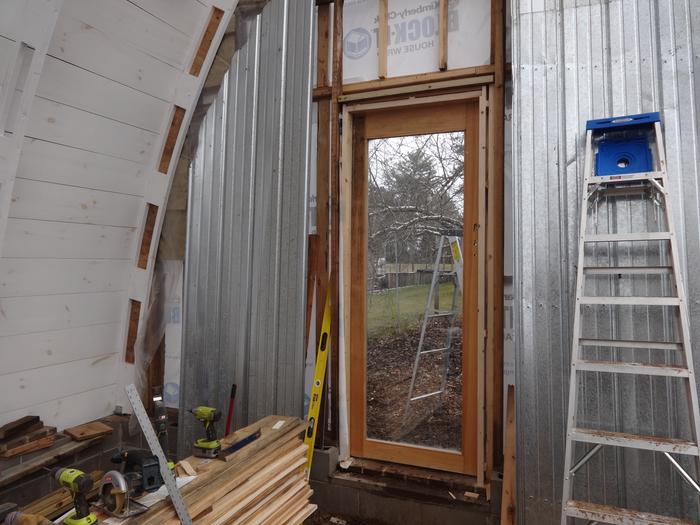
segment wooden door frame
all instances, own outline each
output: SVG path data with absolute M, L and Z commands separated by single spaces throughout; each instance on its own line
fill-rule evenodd
M 477 90 L 460 93 L 346 106 L 343 110 L 343 124 L 341 159 L 341 211 L 343 218 L 343 271 L 342 286 L 344 309 L 343 316 L 345 351 L 344 360 L 347 364 L 350 451 L 352 455 L 475 475 L 479 486 L 484 484 L 485 450 L 485 339 L 484 334 L 486 251 L 485 229 L 486 209 L 487 129 L 487 87 Z M 472 217 L 465 217 L 465 264 L 467 259 L 468 247 L 472 248 L 476 264 L 474 276 L 476 286 L 468 287 L 469 277 L 465 271 L 465 292 L 470 289 L 475 296 L 472 301 L 464 301 L 464 305 L 476 304 L 477 308 L 469 320 L 474 327 L 471 355 L 464 351 L 463 366 L 470 360 L 472 370 L 476 364 L 472 397 L 473 403 L 463 406 L 462 427 L 462 452 L 445 451 L 426 447 L 398 444 L 366 438 L 365 403 L 365 371 L 366 339 L 365 327 L 366 305 L 364 300 L 357 301 L 358 294 L 365 298 L 364 280 L 354 278 L 358 272 L 366 272 L 366 250 L 358 249 L 354 242 L 358 235 L 366 235 L 366 206 L 353 206 L 354 199 L 360 198 L 360 192 L 366 193 L 366 180 L 360 184 L 353 183 L 354 164 L 364 160 L 356 155 L 353 139 L 360 139 L 353 124 L 354 119 L 368 113 L 395 108 L 399 109 L 448 103 L 478 104 L 478 127 L 472 135 L 478 135 L 478 162 L 478 168 L 472 176 L 478 189 L 474 196 L 476 208 Z M 476 426 L 476 432 L 471 434 L 467 432 L 469 423 Z M 467 386 L 463 377 L 463 393 Z M 358 319 L 362 332 L 358 332 Z M 465 168 L 465 185 L 468 172 Z M 469 322 L 466 315 L 463 323 Z

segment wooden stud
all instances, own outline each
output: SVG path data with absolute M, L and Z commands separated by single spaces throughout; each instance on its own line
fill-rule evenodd
M 379 0 L 378 9 L 378 63 L 378 79 L 384 79 L 387 77 L 388 42 L 388 0 Z
M 175 106 L 167 136 L 159 164 L 158 170 L 160 173 L 167 174 L 171 161 L 177 139 L 184 119 L 185 109 L 179 106 Z
M 194 76 L 199 76 L 205 59 L 208 53 L 209 49 L 223 17 L 224 11 L 216 7 L 213 7 L 210 16 L 207 26 L 204 32 L 190 69 L 190 74 Z
M 439 0 L 439 71 L 446 71 L 448 67 L 447 59 L 448 55 L 448 0 Z
M 142 234 L 137 264 L 139 268 L 143 269 L 147 268 L 150 251 L 158 211 L 159 207 L 151 203 L 147 203 L 147 211 Z
M 493 43 L 493 52 L 495 72 L 495 83 L 490 89 L 489 98 L 490 127 L 488 181 L 488 207 L 489 213 L 487 230 L 489 235 L 488 262 L 487 331 L 487 351 L 490 357 L 489 366 L 486 372 L 491 386 L 487 394 L 487 475 L 492 477 L 492 470 L 502 467 L 503 449 L 503 288 L 504 256 L 504 229 L 503 225 L 504 205 L 504 171 L 505 69 L 505 0 L 493 0 L 492 5 Z
M 129 303 L 129 318 L 126 345 L 125 362 L 132 364 L 135 362 L 135 347 L 138 331 L 139 320 L 141 307 L 141 302 L 130 298 Z
M 515 525 L 516 521 L 515 511 L 516 507 L 516 439 L 514 386 L 509 384 L 507 395 L 507 417 L 503 477 L 501 504 L 501 525 Z
M 317 76 L 316 83 L 319 89 L 327 90 L 327 97 L 317 103 L 318 114 L 316 170 L 316 230 L 318 237 L 318 243 L 315 284 L 317 309 L 316 310 L 315 329 L 316 337 L 320 335 L 324 305 L 328 286 L 329 256 L 330 247 L 329 242 L 330 168 L 331 103 L 332 89 L 329 85 L 329 71 L 330 27 L 331 21 L 329 4 L 318 6 L 317 41 Z M 320 414 L 327 414 L 330 401 L 329 396 L 325 395 L 321 400 Z M 325 422 L 320 428 L 321 435 L 325 435 L 326 426 Z M 327 381 L 326 392 L 331 390 Z M 336 411 L 335 407 L 331 407 L 331 411 Z M 331 349 L 331 356 L 335 351 Z

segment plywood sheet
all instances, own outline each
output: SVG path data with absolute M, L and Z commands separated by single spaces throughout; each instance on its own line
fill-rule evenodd
M 68 435 L 76 441 L 82 441 L 113 433 L 113 428 L 99 421 L 94 421 L 85 424 L 65 429 L 64 433 Z

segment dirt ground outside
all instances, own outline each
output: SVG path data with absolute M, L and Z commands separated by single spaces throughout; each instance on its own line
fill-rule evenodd
M 428 286 L 413 286 L 398 290 L 399 303 L 398 309 L 389 303 L 395 291 L 387 291 L 383 301 L 373 297 L 368 304 L 367 387 L 367 434 L 369 438 L 455 450 L 461 448 L 462 318 L 459 314 L 452 325 L 452 341 L 445 394 L 414 401 L 406 408 L 413 366 L 420 339 L 421 324 L 428 294 Z M 421 356 L 413 396 L 440 390 L 442 380 L 445 352 L 437 352 Z M 450 323 L 445 317 L 430 320 L 426 333 L 424 350 L 445 347 Z M 451 283 L 443 283 L 440 288 L 441 309 L 449 309 L 453 287 Z M 400 311 L 400 319 L 391 313 Z

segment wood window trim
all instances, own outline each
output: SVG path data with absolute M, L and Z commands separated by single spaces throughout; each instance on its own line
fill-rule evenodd
M 485 385 L 484 341 L 482 328 L 484 320 L 485 228 L 481 227 L 485 222 L 486 116 L 486 87 L 480 91 L 371 104 L 361 104 L 345 108 L 342 158 L 344 209 L 344 238 L 350 252 L 343 254 L 344 267 L 343 294 L 345 303 L 346 353 L 349 375 L 350 453 L 354 455 L 477 476 L 477 484 L 484 485 L 484 471 L 478 465 L 484 465 Z M 365 362 L 366 340 L 365 329 L 366 311 L 364 281 L 366 250 L 364 243 L 367 227 L 366 206 L 367 178 L 352 175 L 366 172 L 366 155 L 352 144 L 370 138 L 459 130 L 452 118 L 460 112 L 449 112 L 436 122 L 434 117 L 437 104 L 464 107 L 461 125 L 472 151 L 476 151 L 471 169 L 465 171 L 465 187 L 469 178 L 473 180 L 469 185 L 479 190 L 471 192 L 471 217 L 465 216 L 465 266 L 468 246 L 473 247 L 471 271 L 465 271 L 465 289 L 475 295 L 463 304 L 478 304 L 476 311 L 465 313 L 464 320 L 473 327 L 464 331 L 473 334 L 472 342 L 464 353 L 463 370 L 469 371 L 470 377 L 463 382 L 463 391 L 473 388 L 462 419 L 462 453 L 423 447 L 407 446 L 365 438 Z M 384 118 L 380 128 L 370 125 L 365 137 L 363 117 L 370 112 L 381 112 Z M 412 119 L 406 119 L 402 114 L 411 107 Z M 469 422 L 477 427 L 475 432 L 468 432 Z

